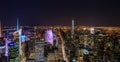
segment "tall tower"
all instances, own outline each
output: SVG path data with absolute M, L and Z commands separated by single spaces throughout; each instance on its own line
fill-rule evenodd
M 1 19 L 0 22 L 0 37 L 2 37 L 2 30 Z
M 17 25 L 16 28 L 18 32 L 19 29 L 19 19 L 17 17 Z
M 72 32 L 71 30 L 73 36 L 74 32 L 74 18 L 72 21 Z

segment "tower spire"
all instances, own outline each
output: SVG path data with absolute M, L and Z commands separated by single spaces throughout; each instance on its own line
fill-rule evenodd
M 72 36 L 74 33 L 74 19 L 72 19 Z
M 18 32 L 19 28 L 19 19 L 17 17 L 17 26 L 16 27 Z

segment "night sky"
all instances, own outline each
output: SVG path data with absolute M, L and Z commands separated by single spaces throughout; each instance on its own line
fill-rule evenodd
M 3 25 L 17 25 L 15 24 L 18 16 L 21 25 L 71 25 L 71 20 L 74 19 L 75 19 L 75 25 L 80 25 L 97 26 L 101 26 L 99 25 L 108 26 L 116 26 L 120 25 L 120 5 L 118 1 L 112 0 L 114 1 L 106 0 L 108 1 L 102 0 L 84 0 L 78 1 L 72 0 L 74 1 L 68 0 L 0 0 L 0 20 L 2 21 Z

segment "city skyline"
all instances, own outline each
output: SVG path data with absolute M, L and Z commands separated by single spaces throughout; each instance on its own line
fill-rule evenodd
M 16 25 L 16 21 L 18 17 L 19 18 L 20 24 L 23 25 L 71 25 L 72 18 L 73 19 L 75 19 L 75 25 L 99 26 L 119 26 L 120 22 L 119 23 L 120 17 L 119 19 L 120 14 L 119 9 L 120 11 L 120 6 L 118 2 L 116 1 L 98 1 L 94 0 L 90 1 L 86 0 L 88 1 L 36 1 L 29 0 L 24 1 L 20 0 L 21 1 L 15 1 L 11 0 L 13 1 L 1 1 L 0 4 L 1 9 L 0 12 L 0 20 L 2 21 L 3 25 Z

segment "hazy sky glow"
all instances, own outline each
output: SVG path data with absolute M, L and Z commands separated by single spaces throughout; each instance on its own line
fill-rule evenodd
M 0 1 L 0 18 L 2 21 L 4 25 L 15 25 L 18 16 L 20 20 L 20 23 L 23 25 L 55 25 L 71 25 L 71 21 L 74 17 L 75 21 L 75 25 L 88 25 L 92 26 L 103 25 L 109 26 L 114 25 L 120 25 L 120 21 L 119 23 L 120 17 L 120 6 L 118 1 L 105 1 L 99 0 L 101 1 L 95 0 L 90 0 L 74 1 L 67 0 L 69 1 L 59 0 L 61 1 L 55 0 L 47 0 L 49 1 L 41 0 L 9 0 L 4 0 Z

